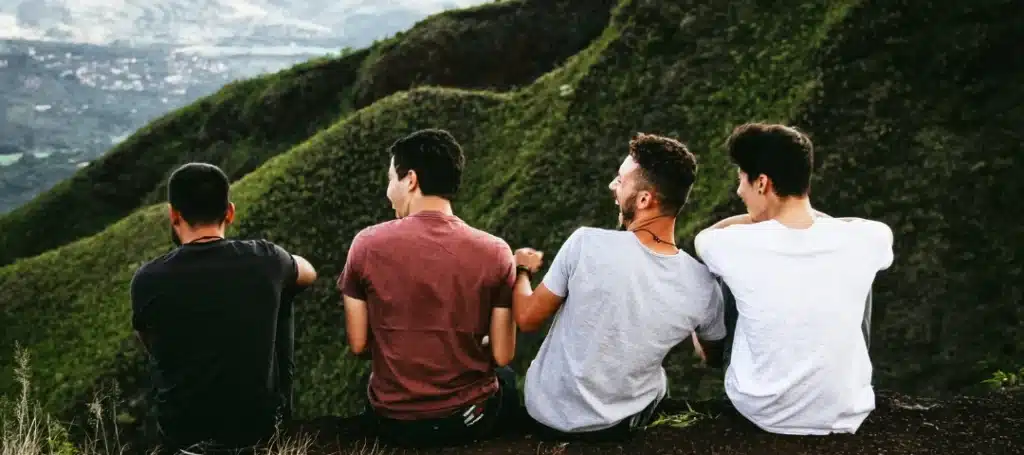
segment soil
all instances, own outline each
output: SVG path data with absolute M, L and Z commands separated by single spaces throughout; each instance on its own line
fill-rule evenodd
M 301 423 L 291 431 L 291 435 L 306 435 L 315 438 L 309 454 L 335 454 L 438 453 L 455 455 L 528 454 L 657 454 L 746 455 L 777 454 L 852 455 L 856 454 L 887 455 L 912 454 L 1024 454 L 1024 394 L 997 394 L 985 397 L 960 397 L 948 400 L 933 400 L 914 398 L 890 392 L 878 392 L 876 400 L 877 407 L 855 435 L 805 436 L 786 436 L 770 434 L 759 429 L 740 416 L 726 401 L 691 403 L 668 401 L 660 407 L 659 414 L 674 415 L 692 409 L 706 416 L 685 429 L 658 424 L 624 442 L 571 442 L 543 439 L 528 432 L 514 430 L 501 437 L 466 446 L 427 450 L 398 450 L 380 446 L 363 434 L 356 419 L 322 418 Z

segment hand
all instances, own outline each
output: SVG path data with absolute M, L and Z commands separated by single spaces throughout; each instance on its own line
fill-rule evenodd
M 540 268 L 542 263 L 543 253 L 530 248 L 521 248 L 515 251 L 514 256 L 515 263 L 517 267 L 520 266 L 526 267 L 532 273 L 536 273 Z
M 697 353 L 701 360 L 701 365 L 706 365 L 707 361 L 707 358 L 702 346 L 701 345 L 695 332 L 691 336 L 691 337 L 695 352 Z

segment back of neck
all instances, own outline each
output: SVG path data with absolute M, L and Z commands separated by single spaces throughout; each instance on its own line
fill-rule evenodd
M 195 242 L 203 243 L 225 237 L 225 230 L 223 226 L 203 226 L 190 229 L 186 232 L 182 232 L 180 241 L 184 244 Z
M 435 196 L 423 196 L 411 202 L 409 214 L 412 215 L 421 212 L 429 211 L 434 212 L 439 212 L 448 216 L 454 216 L 452 206 L 449 200 Z
M 643 245 L 656 252 L 664 254 L 674 254 L 679 250 L 675 244 L 675 217 L 666 215 L 657 215 L 640 219 L 631 223 L 627 229 L 633 233 L 640 240 Z
M 811 227 L 814 223 L 815 216 L 808 197 L 804 196 L 802 197 L 791 197 L 782 200 L 772 219 L 787 227 L 795 229 L 805 229 Z

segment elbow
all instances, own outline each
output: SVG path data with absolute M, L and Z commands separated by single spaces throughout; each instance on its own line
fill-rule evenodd
M 504 367 L 508 365 L 513 361 L 512 356 L 506 356 L 495 356 L 494 360 L 497 367 Z
M 540 328 L 541 324 L 537 321 L 535 321 L 528 317 L 516 317 L 516 323 L 520 331 L 526 333 L 535 332 Z
M 349 349 L 353 355 L 359 356 L 364 354 L 366 350 L 366 345 L 365 341 L 349 340 Z
M 493 357 L 495 363 L 497 367 L 504 367 L 510 365 L 514 358 L 514 352 L 492 352 Z

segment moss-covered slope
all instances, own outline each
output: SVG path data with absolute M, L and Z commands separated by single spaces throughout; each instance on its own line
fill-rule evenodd
M 896 264 L 877 282 L 874 347 L 879 386 L 923 393 L 959 390 L 982 379 L 994 365 L 1006 365 L 1024 355 L 1024 334 L 1021 329 L 1021 231 L 1010 205 L 1021 195 L 1019 154 L 1022 92 L 1012 83 L 1024 74 L 1021 61 L 1010 57 L 1024 35 L 1015 22 L 1022 8 L 1015 0 L 944 2 L 943 10 L 927 9 L 932 2 L 803 1 L 786 10 L 759 1 L 689 0 L 670 2 L 624 0 L 616 4 L 612 21 L 586 49 L 526 87 L 505 93 L 428 88 L 390 94 L 271 159 L 233 185 L 240 218 L 231 235 L 267 237 L 312 260 L 322 273 L 318 284 L 298 302 L 297 398 L 300 415 L 347 412 L 357 391 L 349 387 L 366 366 L 344 355 L 342 315 L 333 282 L 342 266 L 349 241 L 360 228 L 393 216 L 384 197 L 387 144 L 413 130 L 426 127 L 448 128 L 461 140 L 469 157 L 465 187 L 455 208 L 466 221 L 505 237 L 514 247 L 529 244 L 552 254 L 578 224 L 612 227 L 616 211 L 606 187 L 633 131 L 670 134 L 688 142 L 701 161 L 699 181 L 678 232 L 684 243 L 715 218 L 739 210 L 733 193 L 735 177 L 720 148 L 732 126 L 750 120 L 789 121 L 810 132 L 818 146 L 820 169 L 813 194 L 820 208 L 835 215 L 873 217 L 891 224 L 896 234 Z M 37 385 L 51 407 L 63 408 L 107 374 L 121 379 L 124 390 L 139 390 L 142 364 L 130 337 L 127 285 L 136 266 L 170 248 L 163 206 L 152 204 L 95 235 L 1 269 L 0 371 L 9 370 L 11 348 L 17 340 L 31 348 L 40 373 Z M 523 369 L 533 354 L 526 345 L 517 361 Z M 10 390 L 12 380 L 0 375 L 0 390 Z M 592 7 L 577 3 L 574 12 Z
M 392 93 L 424 85 L 505 90 L 528 84 L 583 48 L 606 27 L 613 0 L 515 0 L 441 13 L 425 19 L 406 32 L 362 50 L 340 57 L 319 59 L 273 74 L 229 84 L 218 92 L 157 119 L 78 173 L 19 208 L 0 217 L 0 266 L 20 258 L 32 256 L 99 231 L 143 205 L 161 201 L 165 197 L 163 185 L 170 171 L 184 162 L 200 160 L 219 164 L 234 181 L 260 166 L 267 159 L 285 151 L 352 112 Z

